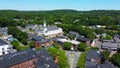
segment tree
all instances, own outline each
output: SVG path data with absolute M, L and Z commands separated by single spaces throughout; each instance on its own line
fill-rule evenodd
M 11 42 L 11 44 L 13 47 L 15 49 L 19 51 L 21 50 L 25 50 L 29 48 L 28 46 L 20 46 L 19 42 L 15 40 Z
M 110 61 L 115 65 L 119 67 L 117 68 L 120 68 L 120 53 L 117 53 L 113 55 L 110 59 Z
M 77 65 L 77 68 L 84 68 L 85 61 L 85 57 L 86 53 L 84 52 L 82 52 L 80 56 L 76 65 Z
M 102 54 L 103 61 L 104 61 L 108 59 L 109 59 L 110 52 L 108 51 L 104 51 L 100 54 Z
M 63 49 L 68 50 L 70 50 L 72 46 L 70 42 L 64 42 L 62 46 L 63 46 Z
M 85 43 L 80 43 L 79 45 L 78 43 L 77 49 L 80 51 L 85 51 L 87 47 L 87 44 Z
M 29 37 L 28 36 L 26 32 L 23 32 L 16 27 L 12 26 L 9 26 L 8 29 L 8 34 L 11 34 L 21 42 L 25 45 L 27 45 L 27 41 L 25 40 Z
M 54 60 L 57 56 L 58 58 L 58 67 L 61 68 L 69 68 L 68 61 L 68 59 L 66 55 L 65 56 L 65 51 L 59 49 L 53 48 L 48 48 L 48 51 L 49 53 L 52 57 Z
M 28 44 L 30 48 L 34 48 L 34 41 L 30 41 L 29 43 L 28 41 Z
M 53 43 L 52 45 L 56 48 L 59 49 L 60 48 L 57 43 Z
M 72 41 L 74 38 L 74 36 L 72 35 L 68 35 L 68 36 Z

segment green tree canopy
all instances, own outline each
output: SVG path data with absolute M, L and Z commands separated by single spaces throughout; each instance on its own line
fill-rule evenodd
M 110 59 L 109 58 L 110 52 L 108 51 L 104 51 L 100 54 L 102 54 L 103 61 Z
M 120 68 L 120 53 L 117 53 L 113 55 L 110 59 L 110 61 L 115 65 L 119 67 L 117 68 Z
M 85 51 L 87 47 L 87 44 L 85 43 L 80 43 L 79 45 L 78 43 L 77 49 L 80 51 Z
M 59 49 L 53 48 L 48 48 L 49 55 L 50 54 L 53 58 L 54 60 L 57 56 L 58 58 L 58 64 L 59 68 L 69 68 L 68 61 L 68 59 L 66 55 L 65 56 L 65 51 Z
M 68 50 L 70 50 L 72 46 L 70 42 L 64 42 L 62 46 L 63 46 L 63 49 Z

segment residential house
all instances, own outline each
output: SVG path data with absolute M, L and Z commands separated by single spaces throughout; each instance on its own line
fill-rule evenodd
M 103 40 L 101 45 L 101 49 L 106 50 L 111 50 L 116 51 L 118 47 L 118 46 L 120 43 L 117 43 L 112 40 Z
M 99 50 L 89 50 L 88 52 L 87 50 L 85 63 L 85 68 L 97 68 L 97 64 L 101 64 L 101 54 Z
M 79 33 L 73 31 L 68 31 L 70 32 L 67 34 L 72 35 L 75 37 L 79 36 Z
M 85 43 L 88 45 L 90 45 L 90 40 L 84 37 L 78 36 L 77 39 L 77 41 Z
M 0 55 L 2 55 L 11 53 L 12 49 L 12 45 L 9 44 L 1 39 L 0 40 Z
M 4 28 L 0 28 L 0 35 L 7 35 L 8 33 L 8 28 L 6 27 L 2 27 Z

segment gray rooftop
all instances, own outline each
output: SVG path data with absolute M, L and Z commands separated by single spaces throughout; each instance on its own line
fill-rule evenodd
M 46 27 L 48 31 L 57 30 L 60 28 L 56 26 L 48 26 Z
M 87 50 L 86 57 L 86 61 L 91 61 L 91 59 L 100 59 L 101 61 L 101 54 L 99 50 L 89 50 L 88 52 Z
M 117 49 L 119 47 L 120 43 L 117 43 L 112 40 L 104 40 L 102 43 L 102 48 L 109 49 Z
M 29 49 L 28 50 L 16 52 L 14 53 L 1 56 L 0 57 L 0 68 L 6 68 L 13 65 L 26 61 L 31 59 L 37 57 L 37 55 L 33 50 Z
M 0 46 L 5 45 L 9 44 L 8 43 L 0 39 Z
M 97 68 L 97 64 L 94 62 L 85 61 L 85 68 Z
M 52 58 L 45 49 L 41 49 L 43 50 L 36 51 L 36 52 L 39 56 L 40 59 L 36 62 L 35 63 L 37 67 L 38 68 L 57 68 L 59 67 L 55 64 L 53 59 Z

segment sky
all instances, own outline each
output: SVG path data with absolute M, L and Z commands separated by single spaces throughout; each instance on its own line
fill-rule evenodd
M 120 0 L 0 0 L 0 10 L 16 10 L 27 11 L 31 11 L 36 10 L 34 11 L 43 10 L 51 10 L 66 9 L 70 9 L 82 11 L 95 10 L 120 10 Z

